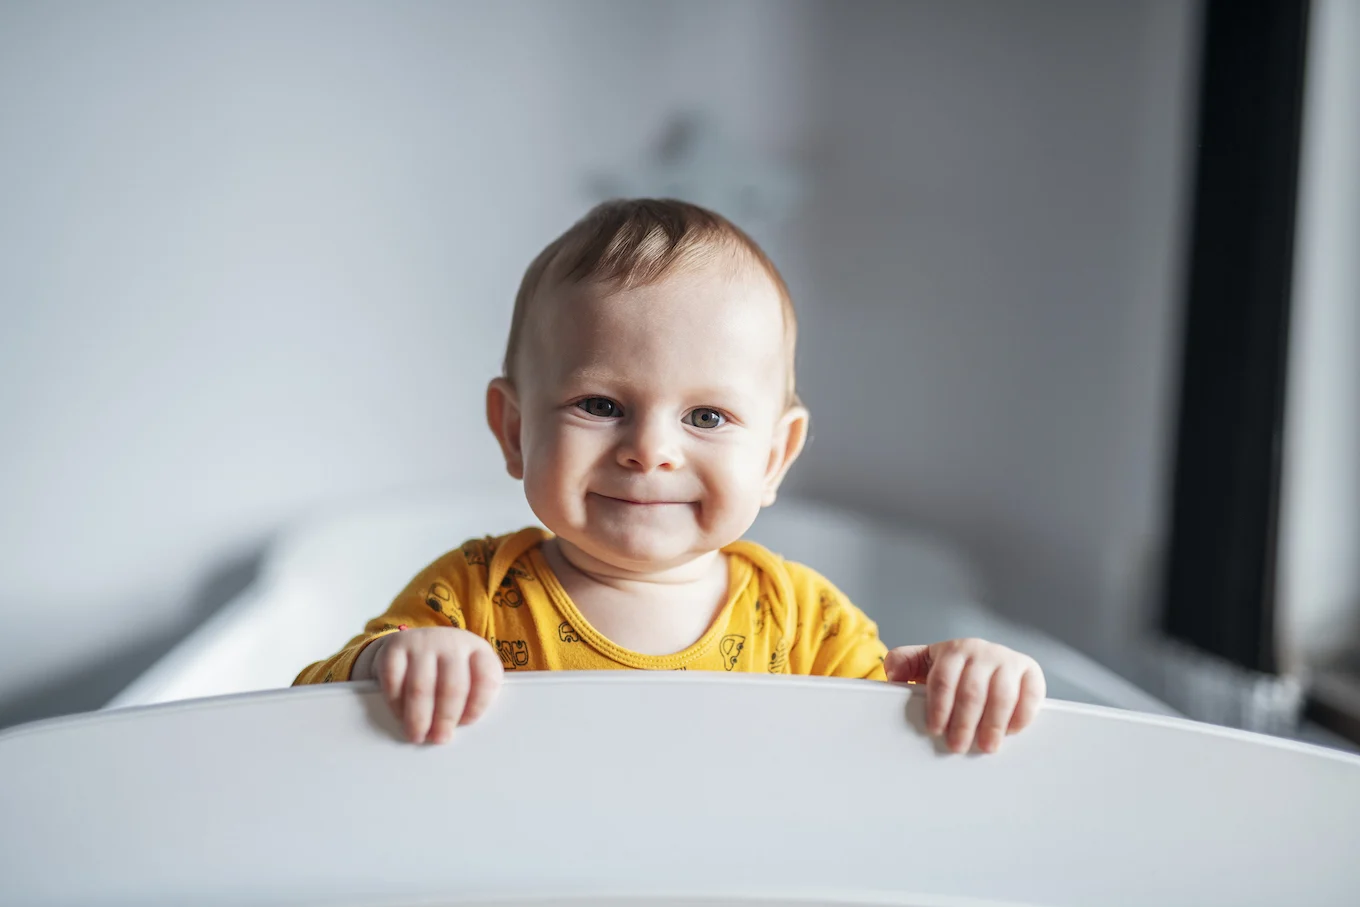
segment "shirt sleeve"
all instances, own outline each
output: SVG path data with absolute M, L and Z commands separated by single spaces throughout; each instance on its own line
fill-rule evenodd
M 405 629 L 429 627 L 447 627 L 479 631 L 483 628 L 475 622 L 470 628 L 468 621 L 478 599 L 473 588 L 477 578 L 473 576 L 474 556 L 467 551 L 478 551 L 475 541 L 443 556 L 420 572 L 394 600 L 386 611 L 366 624 L 363 632 L 351 639 L 339 652 L 324 660 L 313 663 L 302 670 L 293 683 L 298 685 L 350 680 L 355 661 L 366 647 L 377 639 Z
M 793 673 L 816 676 L 886 680 L 883 663 L 888 650 L 879 637 L 876 624 L 829 581 L 812 569 L 796 563 L 787 563 L 797 605 L 798 621 L 790 667 Z

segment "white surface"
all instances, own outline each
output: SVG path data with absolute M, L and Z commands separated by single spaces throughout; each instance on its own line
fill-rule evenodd
M 939 904 L 947 898 L 1053 906 L 1354 905 L 1360 886 L 1360 757 L 1180 720 L 1053 702 L 996 756 L 952 756 L 919 732 L 922 699 L 900 686 L 861 681 L 608 672 L 511 676 L 495 709 L 445 747 L 415 747 L 398 740 L 395 721 L 372 685 L 341 684 L 56 719 L 0 733 L 0 875 L 8 902 L 28 907 L 132 905 L 437 905 L 532 897 L 757 895 L 775 902 L 795 895 L 847 903 Z
M 331 654 L 385 609 L 397 592 L 427 563 L 472 537 L 509 531 L 537 522 L 519 492 L 474 494 L 445 490 L 395 497 L 317 519 L 278 537 L 256 582 L 109 704 L 121 706 L 288 686 L 303 666 Z M 805 562 L 826 575 L 877 621 L 889 646 L 978 635 L 1029 653 L 1046 669 L 1050 693 L 1057 697 L 1151 711 L 1167 711 L 1165 706 L 1051 638 L 1005 621 L 978 604 L 978 581 L 964 561 L 946 546 L 926 536 L 887 528 L 843 511 L 787 497 L 762 513 L 749 537 L 794 560 Z

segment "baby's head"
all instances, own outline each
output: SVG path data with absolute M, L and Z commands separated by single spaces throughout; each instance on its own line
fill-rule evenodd
M 510 475 L 523 480 L 528 503 L 545 526 L 562 540 L 601 563 L 623 571 L 654 572 L 682 565 L 740 538 L 775 493 L 806 438 L 807 414 L 794 394 L 795 317 L 787 289 L 775 266 L 746 234 L 717 214 L 684 202 L 641 199 L 602 203 L 541 252 L 526 271 L 516 301 L 502 377 L 490 382 L 487 418 L 503 450 Z

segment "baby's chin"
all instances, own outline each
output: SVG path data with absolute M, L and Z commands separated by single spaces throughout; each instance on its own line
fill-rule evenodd
M 619 570 L 647 573 L 659 572 L 681 566 L 707 553 L 710 549 L 698 538 L 683 538 L 674 533 L 667 533 L 587 529 L 579 535 L 580 540 L 567 539 L 592 557 Z
M 663 530 L 658 527 L 644 528 L 588 525 L 583 527 L 571 527 L 554 534 L 602 565 L 620 573 L 654 574 L 682 567 L 721 547 L 704 538 L 701 533 L 691 531 Z
M 653 574 L 680 568 L 716 551 L 740 537 L 742 532 L 724 534 L 724 530 L 736 530 L 738 526 L 710 525 L 700 504 L 664 505 L 654 509 L 637 509 L 614 502 L 589 499 L 581 506 L 572 506 L 577 502 L 556 502 L 558 506 L 538 506 L 532 498 L 529 503 L 545 527 L 561 540 L 612 572 Z

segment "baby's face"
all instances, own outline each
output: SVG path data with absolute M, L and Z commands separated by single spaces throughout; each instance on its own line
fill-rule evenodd
M 507 444 L 509 471 L 522 476 L 529 504 L 548 529 L 589 556 L 621 570 L 654 571 L 679 566 L 738 539 L 751 525 L 763 504 L 771 502 L 780 479 L 801 445 L 805 415 L 787 406 L 785 337 L 780 299 L 770 281 L 756 271 L 729 265 L 676 274 L 657 284 L 622 292 L 580 286 L 539 302 L 525 339 L 518 385 L 518 453 Z

